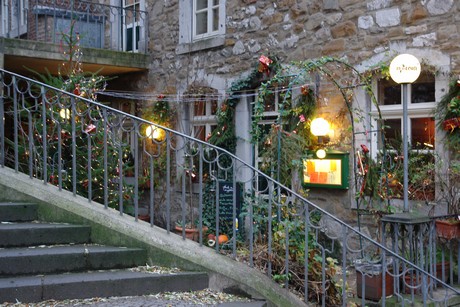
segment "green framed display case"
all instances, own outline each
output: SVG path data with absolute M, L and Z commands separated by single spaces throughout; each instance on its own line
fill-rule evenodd
M 337 151 L 326 151 L 326 156 L 321 159 L 316 156 L 315 152 L 311 152 L 306 159 L 303 160 L 303 165 L 302 182 L 305 187 L 315 187 L 337 189 L 349 189 L 349 153 Z

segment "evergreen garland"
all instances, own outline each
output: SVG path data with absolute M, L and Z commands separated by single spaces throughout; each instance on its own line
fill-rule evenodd
M 217 119 L 217 128 L 213 130 L 208 140 L 212 144 L 225 149 L 234 154 L 236 150 L 235 119 L 235 110 L 236 106 L 240 100 L 240 94 L 244 91 L 252 90 L 258 87 L 272 75 L 276 74 L 281 67 L 276 56 L 270 57 L 272 62 L 266 66 L 259 61 L 257 65 L 248 76 L 233 83 L 228 91 L 228 98 L 223 102 L 216 115 Z

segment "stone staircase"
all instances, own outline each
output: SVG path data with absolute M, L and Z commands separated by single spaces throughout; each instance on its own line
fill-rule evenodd
M 0 202 L 0 302 L 37 302 L 52 299 L 58 300 L 118 296 L 134 296 L 152 294 L 167 291 L 192 291 L 206 289 L 210 283 L 206 273 L 190 272 L 167 274 L 133 271 L 128 268 L 146 265 L 147 253 L 143 249 L 95 245 L 90 240 L 91 230 L 90 226 L 38 222 L 38 204 Z

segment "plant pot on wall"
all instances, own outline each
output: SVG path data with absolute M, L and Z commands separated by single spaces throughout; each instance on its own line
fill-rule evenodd
M 460 235 L 460 221 L 458 220 L 452 220 L 446 219 L 448 220 L 436 220 L 435 222 L 436 228 L 436 232 L 439 238 L 442 238 L 448 240 L 459 237 Z

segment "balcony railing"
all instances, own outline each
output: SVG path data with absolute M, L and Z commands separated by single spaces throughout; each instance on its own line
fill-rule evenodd
M 7 167 L 28 174 L 32 180 L 41 180 L 44 184 L 56 186 L 56 193 L 64 189 L 86 198 L 95 205 L 115 208 L 122 214 L 131 214 L 139 224 L 147 222 L 153 227 L 163 227 L 170 233 L 179 228 L 179 234 L 186 238 L 186 223 L 194 224 L 198 230 L 195 237 L 203 248 L 212 248 L 252 267 L 258 268 L 309 303 L 324 306 L 349 306 L 353 303 L 366 305 L 365 297 L 378 301 L 383 306 L 391 300 L 393 305 L 410 306 L 416 301 L 443 306 L 460 294 L 458 288 L 458 260 L 453 257 L 459 242 L 440 248 L 440 255 L 451 260 L 450 270 L 443 264 L 436 269 L 436 251 L 434 222 L 428 219 L 409 224 L 398 221 L 384 224 L 380 243 L 317 206 L 297 193 L 257 170 L 232 154 L 210 144 L 87 99 L 9 72 L 1 70 L 0 81 L 2 92 L 0 99 L 0 167 Z M 372 279 L 379 276 L 387 277 L 379 281 Z
M 112 50 L 116 51 L 137 52 L 146 53 L 148 38 L 148 12 L 139 10 L 139 6 L 124 7 L 107 5 L 85 1 L 71 0 L 32 0 L 27 1 L 19 0 L 10 2 L 14 5 L 4 5 L 1 12 L 1 19 L 0 36 L 11 38 L 25 39 L 60 44 L 62 40 L 63 34 L 80 34 L 80 47 L 86 47 Z

